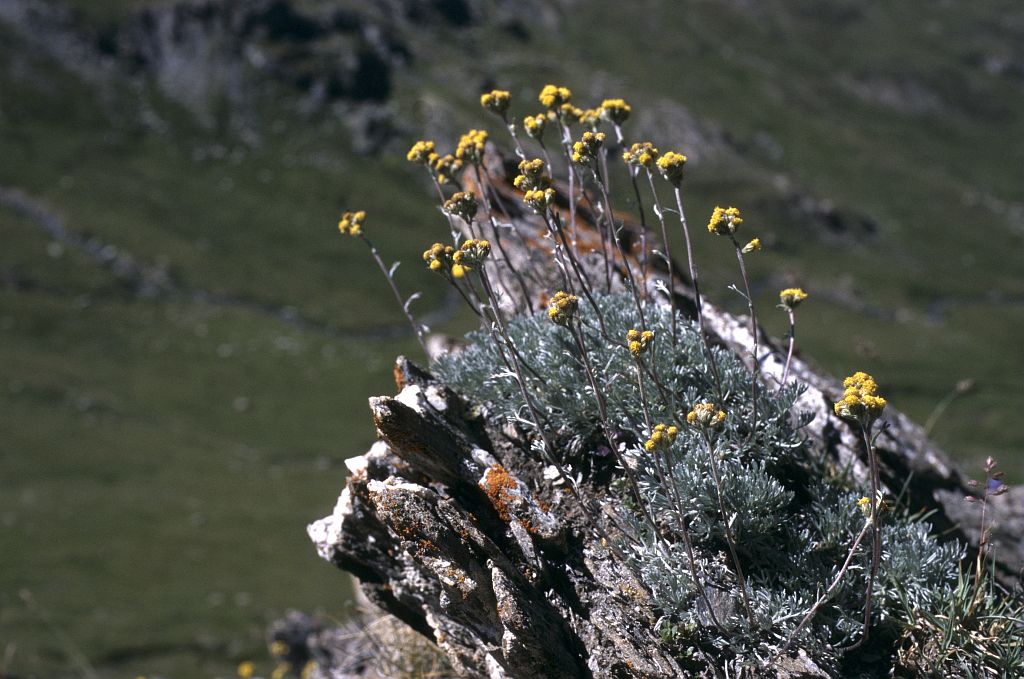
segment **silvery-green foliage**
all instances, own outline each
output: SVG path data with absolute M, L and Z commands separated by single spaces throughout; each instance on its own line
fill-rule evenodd
M 705 347 L 694 324 L 679 319 L 678 346 L 672 347 L 670 311 L 662 306 L 646 306 L 646 326 L 656 333 L 655 343 L 643 356 L 641 374 L 624 341 L 627 330 L 642 327 L 631 299 L 620 295 L 598 299 L 611 342 L 602 336 L 592 309 L 580 301 L 583 340 L 618 449 L 636 472 L 644 504 L 658 526 L 653 531 L 623 483 L 613 483 L 609 491 L 620 495 L 624 509 L 621 521 L 637 539 L 624 541 L 622 548 L 649 589 L 660 614 L 662 636 L 678 648 L 695 648 L 733 666 L 765 667 L 838 573 L 866 519 L 856 502 L 865 492 L 826 464 L 800 435 L 810 416 L 791 411 L 802 390 L 799 384 L 759 391 L 757 430 L 752 432 L 751 372 L 732 352 L 714 347 L 721 391 L 717 387 Z M 539 315 L 513 319 L 507 331 L 526 364 L 522 376 L 559 458 L 576 474 L 589 468 L 588 457 L 611 460 L 591 384 L 570 331 Z M 909 622 L 949 605 L 964 550 L 957 544 L 938 542 L 928 523 L 898 507 L 887 509 L 883 532 L 883 557 L 874 585 L 876 638 L 893 642 Z M 471 401 L 485 407 L 489 417 L 525 423 L 529 419 L 527 406 L 491 335 L 476 332 L 468 349 L 438 360 L 433 371 Z M 841 647 L 859 638 L 871 549 L 866 539 L 836 589 L 795 641 L 826 671 L 843 672 Z M 723 499 L 748 585 L 755 622 L 752 626 L 743 612 L 736 574 L 728 556 L 724 523 L 710 469 L 713 454 L 721 476 Z M 712 401 L 727 412 L 726 422 L 709 447 L 698 431 L 685 425 L 685 415 L 696 402 Z M 680 434 L 664 454 L 662 467 L 642 446 L 649 436 L 638 379 L 642 379 L 651 423 L 677 424 Z M 685 527 L 693 539 L 696 580 L 681 538 Z

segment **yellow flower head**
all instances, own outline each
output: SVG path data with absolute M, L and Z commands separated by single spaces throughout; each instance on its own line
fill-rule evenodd
M 644 444 L 645 451 L 652 452 L 668 449 L 675 440 L 678 434 L 678 428 L 673 425 L 667 425 L 662 423 L 655 426 L 650 437 Z
M 487 131 L 474 129 L 463 135 L 462 135 L 456 149 L 455 156 L 459 161 L 477 164 L 482 162 L 486 143 L 488 139 L 488 135 Z
M 743 219 L 738 208 L 732 207 L 727 208 L 717 207 L 714 210 L 708 225 L 708 231 L 713 234 L 720 235 L 731 235 L 736 232 Z
M 567 126 L 580 121 L 584 115 L 585 111 L 569 103 L 564 103 L 559 106 L 553 111 L 553 115 L 561 122 Z
M 761 242 L 759 238 L 754 238 L 741 248 L 741 252 L 744 254 L 748 254 L 755 251 L 762 251 L 762 246 Z
M 450 215 L 459 217 L 469 224 L 472 221 L 478 210 L 478 203 L 474 194 L 470 192 L 455 192 L 443 205 L 442 210 Z
M 523 199 L 527 206 L 539 214 L 543 214 L 554 201 L 555 197 L 555 191 L 550 187 L 545 189 L 535 189 L 527 190 L 524 194 Z
M 451 154 L 447 154 L 443 156 L 436 156 L 432 162 L 432 166 L 438 183 L 445 184 L 453 181 L 455 174 L 459 172 L 463 166 L 463 162 L 457 159 Z
M 508 91 L 500 90 L 493 90 L 480 96 L 480 103 L 482 107 L 503 117 L 509 108 L 511 100 L 511 96 Z
M 809 296 L 802 288 L 788 288 L 780 291 L 779 296 L 781 305 L 786 308 L 792 310 L 801 304 Z
M 579 111 L 578 122 L 584 127 L 591 129 L 592 131 L 596 131 L 601 121 L 601 115 L 602 111 L 599 109 L 584 109 Z
M 571 100 L 572 94 L 568 88 L 547 84 L 541 91 L 538 98 L 541 104 L 549 110 L 553 110 L 562 105 L 567 103 Z
M 563 291 L 559 291 L 551 298 L 547 312 L 549 319 L 557 325 L 568 326 L 578 309 L 578 297 Z
M 523 126 L 526 132 L 531 138 L 540 139 L 548 122 L 548 116 L 544 112 L 535 116 L 526 116 L 523 120 Z
M 692 409 L 687 415 L 687 423 L 698 428 L 709 430 L 719 429 L 724 423 L 726 416 L 725 412 L 712 403 L 708 402 L 702 402 L 694 405 Z
M 629 117 L 631 112 L 631 108 L 623 99 L 605 99 L 601 105 L 601 117 L 616 125 L 622 125 Z
M 446 246 L 439 243 L 435 243 L 423 253 L 423 260 L 427 263 L 429 270 L 444 274 L 450 272 L 453 264 L 454 247 L 450 246 Z
M 623 160 L 628 164 L 635 167 L 644 167 L 649 170 L 653 170 L 656 165 L 659 155 L 658 149 L 650 142 L 633 143 L 628 150 L 623 152 Z
M 272 655 L 277 656 L 283 656 L 287 655 L 290 650 L 288 644 L 280 640 L 276 640 L 271 643 L 270 647 L 270 651 Z
M 519 170 L 521 174 L 514 179 L 513 183 L 516 188 L 522 191 L 537 190 L 542 190 L 547 188 L 551 185 L 552 179 L 544 174 L 546 166 L 543 160 L 537 159 L 528 161 L 524 160 L 519 163 Z
M 637 357 L 646 352 L 653 341 L 655 336 L 653 332 L 648 330 L 642 332 L 635 329 L 630 329 L 627 333 L 626 337 L 628 347 L 633 356 Z
M 237 674 L 240 679 L 250 679 L 254 676 L 255 670 L 255 666 L 253 662 L 249 661 L 243 661 L 237 667 Z
M 684 174 L 684 166 L 688 158 L 684 155 L 673 151 L 669 151 L 657 159 L 657 166 L 664 178 L 674 185 L 679 186 L 683 180 Z
M 866 428 L 881 416 L 888 402 L 882 397 L 877 395 L 877 384 L 873 377 L 863 372 L 858 372 L 844 379 L 844 392 L 842 398 L 834 404 L 834 411 L 839 417 L 856 421 Z
M 412 163 L 428 165 L 436 157 L 435 146 L 435 142 L 422 140 L 416 142 L 411 148 L 407 154 L 407 160 Z
M 355 237 L 362 235 L 362 224 L 365 219 L 366 215 L 365 211 L 356 211 L 354 212 L 345 212 L 338 224 L 339 230 L 341 234 Z
M 588 165 L 592 163 L 597 159 L 598 151 L 603 145 L 605 137 L 604 133 L 596 133 L 587 131 L 583 133 L 581 140 L 573 143 L 572 159 L 573 163 L 584 165 Z
M 480 267 L 489 254 L 491 249 L 489 241 L 483 240 L 470 239 L 463 242 L 459 248 L 451 253 L 451 273 L 456 278 L 462 278 L 468 272 Z

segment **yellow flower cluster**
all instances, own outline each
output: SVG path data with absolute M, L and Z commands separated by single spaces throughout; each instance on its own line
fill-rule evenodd
M 595 131 L 599 125 L 602 119 L 602 113 L 601 109 L 583 109 L 579 111 L 577 118 L 578 122 L 583 126 Z
M 550 187 L 545 189 L 532 189 L 526 191 L 523 198 L 526 205 L 539 214 L 543 214 L 554 201 L 555 197 L 555 191 Z
M 584 110 L 577 107 L 568 102 L 559 106 L 553 112 L 554 116 L 565 125 L 570 125 L 580 121 L 584 115 Z
M 598 151 L 603 145 L 605 138 L 604 133 L 584 132 L 581 140 L 573 143 L 572 160 L 574 164 L 587 165 L 594 162 L 597 158 Z
M 845 390 L 842 398 L 834 404 L 834 412 L 840 417 L 857 421 L 866 427 L 870 426 L 882 413 L 887 404 L 886 400 L 882 397 L 877 395 L 877 384 L 871 375 L 863 372 L 857 372 L 851 376 L 845 379 L 843 385 Z
M 452 267 L 454 248 L 451 246 L 446 246 L 440 243 L 435 243 L 423 253 L 423 260 L 428 263 L 428 268 L 432 271 L 444 273 L 450 271 Z
M 644 444 L 645 451 L 652 452 L 659 450 L 664 450 L 671 446 L 674 442 L 678 434 L 678 428 L 673 425 L 658 424 L 655 427 L 649 439 Z
M 470 239 L 463 242 L 458 250 L 452 252 L 452 260 L 451 273 L 456 278 L 463 278 L 465 273 L 480 266 L 490 253 L 490 243 L 486 240 L 480 240 Z
M 718 206 L 714 210 L 708 224 L 708 231 L 713 234 L 720 235 L 731 235 L 735 233 L 740 225 L 743 221 L 739 209 L 734 207 L 724 208 Z
M 482 107 L 492 112 L 502 116 L 506 113 L 509 108 L 511 101 L 511 96 L 508 91 L 500 90 L 493 90 L 480 96 L 480 103 Z
M 456 173 L 460 171 L 463 166 L 463 162 L 457 159 L 451 154 L 447 154 L 443 156 L 437 156 L 435 153 L 435 157 L 432 162 L 432 166 L 438 183 L 445 184 L 453 180 Z
M 629 350 L 634 357 L 638 357 L 647 351 L 655 336 L 652 331 L 646 330 L 642 332 L 636 329 L 630 329 L 627 333 L 626 337 Z
M 754 251 L 762 251 L 762 246 L 761 242 L 759 238 L 754 238 L 745 245 L 743 247 L 740 251 L 744 254 L 748 254 Z
M 718 408 L 715 404 L 708 402 L 702 402 L 694 405 L 692 409 L 686 416 L 687 424 L 704 429 L 718 429 L 723 425 L 726 415 L 724 411 Z
M 537 190 L 542 190 L 548 188 L 551 184 L 551 178 L 544 174 L 546 166 L 543 160 L 539 159 L 535 159 L 530 161 L 522 160 L 519 164 L 519 170 L 521 174 L 516 177 L 513 182 L 515 188 L 522 191 Z
M 474 129 L 463 135 L 462 135 L 456 149 L 455 156 L 459 161 L 477 164 L 481 162 L 483 158 L 486 143 L 488 139 L 488 135 L 487 131 Z
M 808 297 L 808 294 L 802 288 L 788 288 L 780 291 L 779 296 L 781 305 L 789 309 L 794 309 Z
M 572 96 L 572 92 L 567 88 L 548 84 L 543 88 L 538 97 L 541 104 L 550 110 L 553 110 L 569 102 Z
M 242 661 L 237 667 L 237 674 L 240 679 L 250 679 L 254 676 L 255 670 L 255 666 L 253 662 L 249 661 Z
M 437 156 L 435 149 L 435 142 L 426 140 L 420 140 L 413 145 L 407 154 L 407 160 L 412 163 L 421 164 L 426 165 L 432 163 Z
M 871 512 L 871 507 L 872 503 L 869 497 L 863 496 L 857 502 L 858 507 L 865 516 L 870 516 Z
M 578 309 L 578 297 L 563 291 L 558 291 L 551 299 L 547 312 L 549 319 L 557 325 L 568 326 Z
M 657 166 L 664 178 L 674 185 L 678 186 L 682 182 L 684 174 L 684 167 L 688 157 L 684 155 L 673 151 L 669 151 L 657 159 Z
M 548 118 L 545 113 L 541 113 L 534 116 L 526 116 L 523 120 L 523 126 L 527 134 L 532 138 L 538 139 L 542 136 L 548 122 Z
M 362 235 L 362 224 L 365 219 L 366 215 L 365 211 L 357 211 L 355 212 L 345 212 L 339 222 L 339 230 L 343 235 L 358 236 Z
M 605 119 L 614 124 L 619 125 L 623 124 L 629 117 L 631 112 L 631 107 L 622 99 L 605 99 L 601 105 L 601 116 Z
M 623 160 L 628 164 L 632 166 L 641 166 L 653 171 L 659 156 L 658 150 L 651 142 L 640 142 L 632 144 L 628 150 L 623 152 Z
M 478 211 L 478 203 L 474 194 L 470 192 L 456 192 L 442 206 L 443 211 L 451 215 L 459 217 L 469 224 Z

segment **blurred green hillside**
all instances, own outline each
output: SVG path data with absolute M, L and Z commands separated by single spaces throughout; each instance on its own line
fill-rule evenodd
M 867 369 L 881 381 L 892 404 L 922 422 L 963 377 L 977 383 L 935 426 L 934 437 L 951 455 L 970 464 L 991 453 L 1019 480 L 1024 478 L 1024 432 L 1016 423 L 1024 405 L 1024 143 L 1024 7 L 1015 1 L 866 3 L 858 1 L 541 2 L 257 0 L 191 3 L 3 0 L 0 4 L 0 642 L 0 670 L 23 676 L 225 676 L 241 658 L 263 658 L 262 629 L 289 607 L 345 615 L 346 578 L 317 560 L 303 526 L 330 511 L 344 479 L 344 458 L 364 450 L 374 438 L 365 398 L 390 391 L 393 356 L 420 354 L 378 272 L 359 243 L 340 240 L 334 225 L 342 209 L 367 209 L 367 230 L 388 259 L 404 260 L 397 276 L 405 292 L 424 292 L 413 308 L 439 331 L 459 334 L 470 326 L 417 259 L 424 246 L 446 233 L 423 177 L 403 161 L 410 142 L 427 136 L 446 149 L 470 126 L 503 131 L 476 106 L 479 93 L 496 85 L 513 91 L 515 116 L 537 113 L 536 92 L 548 81 L 570 86 L 582 106 L 620 95 L 635 107 L 626 134 L 689 154 L 688 211 L 695 222 L 718 204 L 737 204 L 767 250 L 751 263 L 762 319 L 776 336 L 784 334 L 783 314 L 771 311 L 778 288 L 799 283 L 813 296 L 800 310 L 800 349 L 832 374 Z M 745 308 L 731 291 L 734 263 L 720 242 L 699 238 L 696 246 L 710 297 L 738 312 Z

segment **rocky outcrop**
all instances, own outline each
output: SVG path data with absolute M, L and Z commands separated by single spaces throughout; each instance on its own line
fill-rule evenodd
M 309 526 L 309 534 L 323 558 L 356 576 L 369 599 L 436 642 L 460 674 L 469 677 L 675 677 L 687 670 L 666 653 L 653 631 L 657 617 L 645 587 L 593 528 L 576 499 L 546 477 L 517 428 L 481 419 L 472 405 L 401 357 L 395 368 L 398 396 L 373 398 L 369 406 L 381 440 L 367 453 L 347 461 L 350 476 L 333 514 Z M 968 490 L 963 473 L 904 414 L 887 409 L 888 426 L 877 442 L 884 481 L 892 495 L 903 494 L 911 507 L 928 510 L 937 531 L 977 545 L 978 507 L 962 501 Z M 866 481 L 866 451 L 855 432 L 832 412 L 832 404 L 842 392 L 840 383 L 796 358 L 790 375 L 808 386 L 795 408 L 814 416 L 806 432 L 822 455 Z M 504 234 L 503 263 L 491 271 L 508 297 L 507 308 L 537 307 L 537 300 L 515 299 L 515 271 L 542 275 L 530 260 L 545 248 L 541 223 L 516 208 L 511 193 L 505 193 L 506 215 L 518 228 Z M 995 500 L 997 553 L 1003 577 L 1012 581 L 1021 567 L 1021 493 L 1016 491 Z M 705 304 L 706 321 L 713 339 L 750 361 L 750 323 Z M 763 339 L 756 359 L 767 384 L 780 381 L 785 357 L 780 346 Z M 779 676 L 824 676 L 809 660 L 798 657 L 777 668 Z M 621 240 L 639 271 L 636 227 L 626 224 Z M 684 279 L 672 285 L 681 309 L 693 309 L 692 290 Z M 651 261 L 648 294 L 657 294 L 658 280 L 667 285 L 664 267 Z M 493 157 L 488 165 L 493 176 L 501 177 L 508 167 Z M 579 217 L 586 223 L 591 217 L 584 208 Z M 584 266 L 599 266 L 584 257 Z

